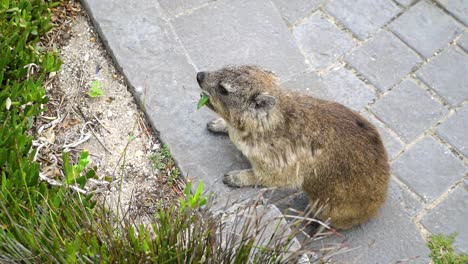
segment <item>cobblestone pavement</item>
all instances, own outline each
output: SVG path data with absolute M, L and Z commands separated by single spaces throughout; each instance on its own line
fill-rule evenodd
M 216 192 L 221 202 L 245 198 L 257 191 L 252 189 L 232 190 L 223 185 L 220 180 L 224 172 L 249 166 L 225 136 L 216 136 L 206 132 L 205 123 L 214 116 L 207 109 L 195 111 L 199 93 L 194 74 L 200 70 L 212 70 L 228 64 L 257 64 L 276 72 L 285 86 L 319 97 L 340 102 L 360 112 L 379 128 L 389 154 L 393 173 L 390 194 L 377 219 L 345 233 L 351 246 L 360 247 L 341 258 L 346 262 L 365 263 L 392 263 L 404 259 L 417 263 L 428 263 L 428 253 L 424 241 L 430 233 L 459 233 L 455 244 L 459 251 L 468 252 L 468 102 L 468 1 L 464 0 L 249 0 L 145 0 L 134 1 L 113 0 L 82 0 L 113 57 L 133 88 L 136 96 L 145 109 L 154 127 L 169 146 L 184 174 L 197 179 L 203 179 L 208 189 Z

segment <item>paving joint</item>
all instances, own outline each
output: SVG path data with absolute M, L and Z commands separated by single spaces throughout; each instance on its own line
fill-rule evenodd
M 317 7 L 312 9 L 308 14 L 302 17 L 292 24 L 288 24 L 288 28 L 292 29 L 291 30 L 296 27 L 301 25 L 302 24 L 312 16 L 319 10 L 329 3 L 332 0 L 326 0 L 325 2 L 321 4 Z M 278 7 L 272 2 L 272 3 L 278 11 L 279 11 Z M 270 0 L 269 0 L 270 2 L 272 1 Z
M 467 27 L 468 25 L 467 25 L 462 21 L 460 20 L 455 16 L 448 10 L 436 0 L 426 0 L 428 1 L 437 7 L 441 10 L 447 15 L 454 19 L 456 21 L 462 26 Z
M 331 15 L 323 6 L 318 9 L 319 10 L 325 15 L 327 19 L 331 22 L 340 30 L 344 32 L 355 41 L 356 45 L 357 44 L 355 48 L 361 45 L 364 41 L 362 40 L 356 35 L 348 28 L 343 24 L 336 18 L 332 15 Z

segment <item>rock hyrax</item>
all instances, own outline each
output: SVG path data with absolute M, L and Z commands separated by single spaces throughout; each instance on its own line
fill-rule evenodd
M 271 187 L 287 186 L 301 188 L 309 197 L 312 203 L 317 201 L 325 207 L 319 217 L 323 220 L 330 218 L 331 224 L 337 228 L 346 229 L 366 221 L 376 214 L 385 199 L 390 175 L 386 152 L 376 128 L 357 113 L 340 104 L 285 90 L 280 87 L 274 74 L 254 66 L 231 66 L 212 72 L 199 72 L 196 77 L 203 93 L 209 96 L 208 107 L 222 117 L 208 123 L 208 129 L 213 132 L 226 132 L 234 144 L 250 161 L 252 169 L 228 172 L 224 177 L 223 182 L 231 187 L 239 187 L 259 185 Z

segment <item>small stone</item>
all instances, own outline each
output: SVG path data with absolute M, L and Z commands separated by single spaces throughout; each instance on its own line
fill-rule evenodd
M 160 149 L 160 144 L 159 143 L 155 143 L 152 147 L 152 150 L 156 150 Z

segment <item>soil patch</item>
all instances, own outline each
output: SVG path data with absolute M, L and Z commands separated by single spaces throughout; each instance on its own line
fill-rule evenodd
M 59 48 L 63 63 L 60 71 L 51 74 L 45 85 L 46 93 L 49 98 L 47 109 L 34 123 L 34 144 L 38 149 L 36 159 L 40 162 L 42 175 L 60 182 L 63 176 L 62 167 L 62 152 L 69 152 L 72 160 L 77 161 L 81 151 L 89 150 L 92 165 L 96 166 L 98 179 L 91 180 L 85 189 L 96 193 L 98 198 L 105 198 L 107 203 L 115 209 L 118 201 L 131 218 L 152 215 L 157 209 L 170 203 L 182 194 L 183 183 L 169 153 L 154 135 L 123 79 L 117 71 L 102 45 L 87 16 L 76 2 L 70 2 L 55 9 L 53 19 L 57 26 L 43 41 L 47 47 Z M 100 95 L 94 97 L 90 95 L 91 88 Z

